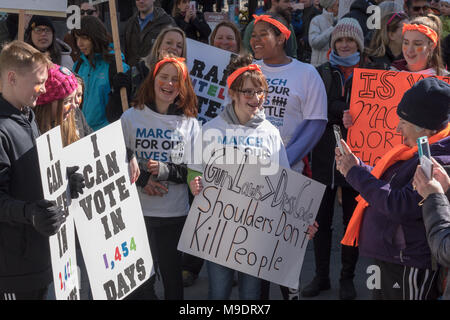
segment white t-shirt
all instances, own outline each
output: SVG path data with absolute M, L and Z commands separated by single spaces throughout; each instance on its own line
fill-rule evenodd
M 121 118 L 125 141 L 127 147 L 134 151 L 137 160 L 147 160 L 152 159 L 162 162 L 187 163 L 189 154 L 185 149 L 185 145 L 192 145 L 194 138 L 200 130 L 199 122 L 194 118 L 189 118 L 182 115 L 165 115 L 152 111 L 149 107 L 145 107 L 141 110 L 136 108 L 131 108 L 124 112 Z M 189 210 L 188 189 L 187 184 L 179 184 L 168 181 L 162 183 L 167 184 L 168 189 L 168 193 L 161 196 L 149 196 L 138 187 L 139 195 L 143 212 L 145 216 L 161 217 L 174 217 L 186 215 Z
M 262 121 L 258 127 L 254 128 L 238 125 L 229 124 L 220 115 L 204 124 L 200 133 L 195 140 L 195 154 L 198 155 L 201 147 L 202 151 L 202 159 L 197 158 L 195 163 L 189 163 L 188 167 L 193 170 L 198 171 L 203 173 L 205 167 L 213 152 L 224 147 L 236 147 L 241 151 L 264 159 L 260 162 L 265 168 L 263 173 L 270 174 L 274 174 L 279 164 L 284 167 L 290 168 L 285 148 L 283 144 L 278 130 L 267 120 Z
M 256 61 L 266 78 L 269 87 L 269 91 L 264 104 L 266 119 L 279 129 L 285 146 L 288 144 L 293 134 L 302 121 L 306 119 L 313 120 L 327 120 L 327 97 L 323 81 L 314 66 L 292 59 L 292 61 L 286 65 L 277 67 L 271 67 L 265 64 L 262 60 Z

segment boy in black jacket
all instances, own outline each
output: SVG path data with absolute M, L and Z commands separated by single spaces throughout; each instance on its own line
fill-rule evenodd
M 51 63 L 46 56 L 24 42 L 15 41 L 5 45 L 0 55 L 0 232 L 0 300 L 45 299 L 48 286 L 52 279 L 49 241 L 48 237 L 55 234 L 65 220 L 63 209 L 42 198 L 43 194 L 35 139 L 40 135 L 33 112 L 30 107 L 34 107 L 38 96 L 45 91 L 45 83 L 47 79 L 47 70 Z M 79 174 L 72 175 L 69 180 L 69 184 L 75 192 L 74 178 L 79 179 Z

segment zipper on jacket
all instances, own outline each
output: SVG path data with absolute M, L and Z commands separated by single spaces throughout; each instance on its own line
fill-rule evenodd
M 403 257 L 403 251 L 401 248 L 399 256 L 401 262 L 403 263 L 404 262 Z

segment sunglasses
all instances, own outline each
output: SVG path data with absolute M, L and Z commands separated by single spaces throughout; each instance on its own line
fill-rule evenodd
M 86 15 L 84 14 L 91 15 L 92 15 L 98 10 L 94 9 L 88 9 L 86 10 L 82 9 L 80 10 L 81 14 L 82 15 Z
M 388 26 L 391 23 L 395 17 L 399 17 L 400 19 L 404 19 L 408 18 L 408 15 L 406 13 L 400 12 L 398 13 L 394 13 L 390 18 L 387 23 Z
M 426 5 L 422 6 L 412 6 L 413 11 L 416 11 L 417 12 L 421 10 L 426 11 L 430 10 L 430 6 L 429 5 Z

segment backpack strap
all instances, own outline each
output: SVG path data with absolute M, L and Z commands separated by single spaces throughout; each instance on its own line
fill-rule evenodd
M 328 62 L 321 65 L 316 68 L 320 75 L 322 79 L 323 80 L 327 95 L 329 95 L 332 85 L 332 75 L 331 66 L 329 62 Z
M 76 65 L 74 70 L 72 71 L 76 74 L 78 74 L 78 72 L 80 68 L 82 63 L 81 59 L 78 59 L 75 63 Z

